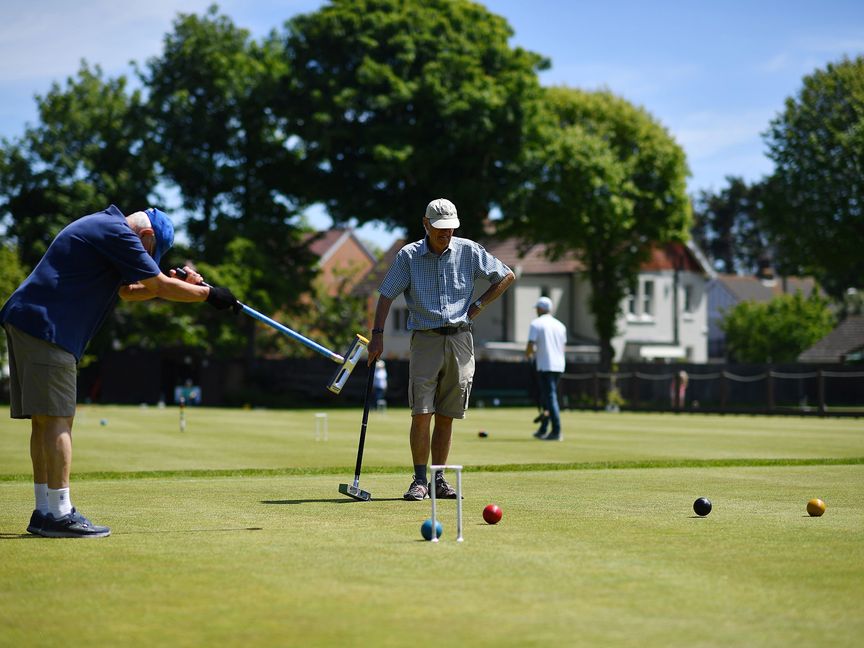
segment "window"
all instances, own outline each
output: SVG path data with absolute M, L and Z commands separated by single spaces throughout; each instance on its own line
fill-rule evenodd
M 631 292 L 627 299 L 627 315 L 635 317 L 637 314 L 636 310 L 637 302 L 637 298 L 635 292 Z
M 654 280 L 640 280 L 634 288 L 627 298 L 626 313 L 628 320 L 635 322 L 643 321 L 648 322 L 653 321 L 654 301 L 655 284 Z
M 653 316 L 653 304 L 654 282 L 651 280 L 646 280 L 643 285 L 642 300 L 642 315 L 649 317 Z
M 684 285 L 684 292 L 683 309 L 684 313 L 693 313 L 693 287 L 689 285 Z

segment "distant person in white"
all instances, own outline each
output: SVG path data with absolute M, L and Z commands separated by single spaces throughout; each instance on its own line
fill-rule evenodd
M 385 401 L 388 382 L 387 383 L 388 378 L 385 361 L 380 359 L 376 361 L 373 382 L 373 386 L 376 403 L 381 403 Z
M 562 440 L 560 417 L 557 392 L 559 379 L 565 368 L 565 347 L 567 332 L 565 325 L 551 314 L 553 303 L 549 297 L 541 297 L 535 305 L 538 317 L 531 322 L 525 354 L 529 360 L 536 356 L 536 368 L 540 390 L 541 403 L 544 410 L 539 429 L 534 433 L 534 437 L 541 440 L 554 441 Z M 551 431 L 547 433 L 547 427 L 551 422 Z

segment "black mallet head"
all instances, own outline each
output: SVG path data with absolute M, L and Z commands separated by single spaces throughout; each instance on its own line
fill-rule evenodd
M 371 493 L 368 492 L 361 489 L 357 485 L 343 484 L 339 484 L 339 492 L 350 497 L 360 501 L 367 501 L 371 500 Z
M 712 504 L 709 499 L 704 497 L 700 497 L 694 501 L 693 509 L 696 514 L 701 517 L 707 516 L 712 510 Z

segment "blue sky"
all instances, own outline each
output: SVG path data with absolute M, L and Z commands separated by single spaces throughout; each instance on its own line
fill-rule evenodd
M 803 1 L 641 2 L 542 0 L 490 0 L 482 4 L 507 19 L 515 33 L 512 43 L 550 57 L 553 66 L 540 77 L 545 85 L 561 84 L 588 89 L 606 88 L 651 112 L 684 148 L 692 175 L 688 182 L 689 191 L 723 188 L 726 175 L 737 175 L 754 182 L 772 170 L 760 135 L 790 96 L 799 92 L 802 77 L 834 60 L 864 54 L 864 3 L 844 0 Z M 36 121 L 34 95 L 46 93 L 51 84 L 77 72 L 81 58 L 100 65 L 109 76 L 130 72 L 129 60 L 141 62 L 160 52 L 162 39 L 178 12 L 203 13 L 212 0 L 121 2 L 113 0 L 46 0 L 34 3 L 2 2 L 0 15 L 0 137 L 13 138 L 23 133 L 25 123 Z M 314 10 L 323 4 L 320 0 L 227 0 L 218 5 L 237 24 L 260 36 L 295 14 Z M 366 226 L 361 235 L 383 247 L 398 234 Z M 309 212 L 312 223 L 325 228 L 330 221 L 319 209 Z

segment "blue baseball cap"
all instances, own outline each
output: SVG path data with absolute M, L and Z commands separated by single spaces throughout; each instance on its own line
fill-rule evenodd
M 155 234 L 156 242 L 153 257 L 158 266 L 164 253 L 173 246 L 174 238 L 174 228 L 172 223 L 167 214 L 156 208 L 150 207 L 144 211 L 149 219 Z

